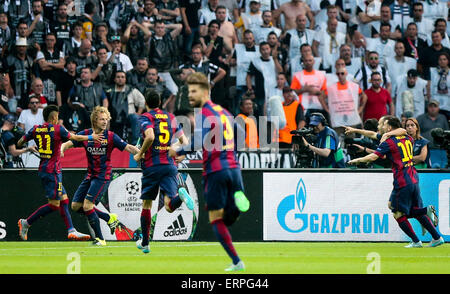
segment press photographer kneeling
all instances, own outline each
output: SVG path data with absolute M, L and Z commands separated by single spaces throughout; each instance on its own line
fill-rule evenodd
M 3 122 L 2 126 L 0 130 L 0 168 L 14 168 L 14 164 L 20 167 L 23 167 L 23 164 L 21 160 L 20 155 L 26 152 L 32 151 L 37 152 L 35 146 L 23 148 L 24 149 L 16 149 L 16 143 L 24 133 L 24 131 L 16 126 L 16 117 L 12 114 L 8 114 L 3 118 Z
M 302 135 L 303 142 L 307 148 L 315 154 L 313 163 L 313 167 L 324 168 L 344 168 L 345 164 L 343 152 L 339 145 L 339 141 L 337 133 L 334 130 L 327 126 L 327 122 L 324 116 L 320 113 L 313 113 L 310 117 L 309 126 L 313 127 L 314 133 L 317 134 L 317 139 L 314 144 L 310 144 Z

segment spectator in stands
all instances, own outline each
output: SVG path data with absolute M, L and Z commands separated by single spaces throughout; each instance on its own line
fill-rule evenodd
M 9 1 L 5 3 L 4 2 L 5 8 L 7 5 L 7 11 L 9 15 L 12 27 L 16 27 L 21 19 L 23 19 L 30 14 L 31 8 L 30 1 Z
M 92 71 L 90 67 L 85 67 L 81 69 L 80 79 L 80 83 L 76 83 L 72 88 L 69 93 L 69 99 L 73 96 L 78 96 L 80 99 L 80 106 L 86 109 L 90 113 L 94 107 L 100 105 L 108 108 L 108 100 L 106 95 L 103 89 L 103 85 L 92 81 Z
M 382 23 L 380 26 L 380 30 L 379 37 L 371 40 L 367 45 L 366 49 L 370 51 L 374 51 L 379 53 L 379 64 L 382 66 L 386 66 L 385 59 L 391 57 L 395 56 L 394 46 L 395 48 L 395 41 L 388 38 L 390 37 L 391 25 L 388 23 Z
M 239 42 L 234 26 L 232 22 L 228 20 L 227 15 L 227 9 L 225 6 L 219 5 L 216 10 L 216 20 L 219 21 L 220 25 L 220 29 L 218 35 L 224 39 L 224 45 L 229 47 L 230 48 L 234 48 L 234 45 L 238 43 Z
M 380 13 L 381 7 L 381 1 L 373 0 L 366 1 L 358 1 L 357 4 L 356 14 L 358 22 L 358 30 L 364 37 L 368 38 L 372 37 L 372 27 L 375 23 L 381 19 Z
M 431 130 L 435 128 L 440 128 L 444 130 L 449 130 L 449 127 L 447 119 L 445 116 L 439 113 L 439 109 L 440 103 L 436 100 L 431 100 L 428 104 L 427 108 L 427 112 L 417 117 L 422 134 L 422 136 L 432 143 L 428 145 L 430 154 L 431 166 L 433 168 L 446 168 L 448 163 L 446 151 L 440 148 L 436 145 L 432 136 L 431 135 Z
M 28 99 L 21 101 L 19 101 L 19 105 L 23 106 L 27 105 L 27 102 L 33 97 L 35 97 L 39 99 L 39 108 L 43 108 L 42 109 L 46 107 L 48 103 L 47 97 L 43 94 L 44 84 L 41 78 L 35 78 L 32 83 L 31 86 L 31 90 L 29 94 Z
M 209 61 L 204 60 L 202 50 L 200 44 L 197 44 L 192 47 L 192 54 L 191 58 L 192 62 L 182 65 L 181 68 L 187 67 L 193 69 L 197 72 L 201 72 L 207 76 L 210 83 L 212 101 L 217 104 L 219 104 L 226 108 L 227 108 L 226 93 L 223 82 L 223 80 L 226 74 L 225 70 L 217 65 Z
M 426 42 L 418 37 L 418 28 L 416 23 L 412 22 L 410 23 L 409 23 L 406 29 L 405 37 L 402 39 L 402 43 L 403 43 L 405 48 L 405 52 L 404 54 L 405 56 L 414 58 L 416 61 L 419 60 L 419 56 L 421 56 L 423 50 L 428 46 Z
M 179 82 L 177 83 L 178 89 L 175 100 L 174 113 L 177 116 L 186 116 L 190 119 L 191 123 L 192 131 L 194 126 L 194 110 L 189 102 L 188 91 L 188 87 L 186 83 L 185 84 L 186 80 L 189 75 L 195 72 L 192 68 L 182 68 L 178 79 L 174 80 Z
M 65 65 L 65 69 L 58 77 L 56 85 L 56 89 L 57 105 L 60 106 L 67 104 L 69 91 L 71 90 L 74 84 L 77 77 L 77 73 L 76 70 L 77 66 L 76 61 L 73 57 L 67 57 Z
M 439 18 L 435 20 L 434 25 L 434 29 L 440 33 L 441 33 L 442 39 L 442 45 L 445 47 L 450 48 L 450 39 L 447 32 L 447 21 L 443 18 Z M 427 40 L 429 46 L 433 45 L 432 44 L 432 40 L 429 34 Z
M 410 0 L 397 0 L 390 4 L 391 13 L 393 21 L 396 24 L 400 27 L 402 33 L 406 33 L 405 32 L 407 25 L 407 24 L 411 22 L 411 16 L 410 18 L 411 11 Z
M 164 21 L 166 25 L 169 30 L 180 28 L 181 31 L 181 29 L 182 25 L 177 23 L 177 18 L 181 16 L 180 9 L 178 2 L 179 1 L 169 0 L 161 0 L 156 3 L 157 13 L 157 18 L 158 18 Z
M 420 56 L 418 61 L 417 68 L 419 72 L 425 79 L 430 80 L 430 67 L 438 67 L 438 58 L 439 54 L 444 52 L 450 55 L 450 49 L 442 45 L 442 37 L 441 33 L 435 30 L 433 31 L 431 36 L 432 38 L 432 45 L 422 51 L 422 55 Z
M 42 80 L 44 84 L 43 92 L 47 99 L 48 104 L 57 104 L 56 89 L 56 85 L 58 78 L 61 74 L 65 64 L 64 53 L 60 51 L 55 47 L 56 43 L 56 35 L 53 33 L 48 33 L 45 37 L 45 44 L 42 48 L 37 54 L 36 61 L 39 67 L 39 73 Z
M 360 32 L 358 31 L 354 31 L 351 35 L 350 33 L 351 40 L 351 44 L 349 44 L 351 47 L 351 54 L 352 58 L 356 58 L 356 57 L 360 58 L 362 62 L 363 62 L 366 57 L 366 47 L 367 45 L 365 36 Z
M 283 15 L 284 17 L 284 26 L 282 26 L 283 30 L 287 31 L 291 29 L 296 27 L 296 20 L 297 16 L 301 14 L 306 16 L 309 21 L 309 29 L 313 30 L 315 27 L 315 19 L 313 13 L 308 5 L 305 1 L 297 0 L 291 0 L 290 2 L 286 2 L 280 6 L 277 10 L 274 11 L 274 18 L 278 24 L 281 24 L 280 16 Z
M 371 83 L 371 87 L 364 91 L 367 96 L 367 102 L 364 109 L 363 121 L 366 121 L 368 119 L 374 118 L 378 120 L 383 116 L 388 114 L 395 115 L 395 107 L 389 91 L 381 86 L 382 80 L 382 75 L 378 72 L 374 72 L 370 74 Z
M 263 111 L 267 101 L 270 97 L 271 91 L 276 85 L 277 74 L 283 71 L 277 55 L 273 56 L 271 50 L 270 45 L 266 42 L 262 42 L 259 47 L 260 55 L 253 58 L 250 63 L 246 79 L 247 89 L 255 92 L 255 102 L 257 106 L 257 116 L 264 115 Z M 252 79 L 253 77 L 255 81 L 255 89 L 253 91 Z
M 249 91 L 247 88 L 246 79 L 248 68 L 253 57 L 260 55 L 259 54 L 259 46 L 255 45 L 254 35 L 252 31 L 246 30 L 243 35 L 243 42 L 235 45 L 235 49 L 232 57 L 230 61 L 230 66 L 236 66 L 236 92 L 234 101 L 233 105 L 239 105 L 241 97 L 245 92 Z M 234 109 L 234 113 L 238 113 L 239 111 L 238 107 Z
M 208 34 L 208 26 L 211 21 L 216 19 L 216 10 L 219 4 L 219 0 L 208 0 L 207 5 L 199 10 L 199 20 L 200 28 L 199 26 L 200 37 L 205 36 Z
M 284 48 L 281 45 L 280 41 L 275 32 L 270 32 L 267 38 L 267 42 L 271 48 L 272 55 L 274 59 L 276 58 L 280 64 L 282 69 L 283 69 L 283 72 L 288 72 L 289 68 L 288 55 L 288 51 Z
M 151 36 L 151 33 L 149 29 L 135 21 L 129 23 L 123 35 L 122 42 L 126 45 L 125 53 L 129 58 L 134 67 L 136 63 L 138 58 L 144 56 L 148 56 L 149 49 L 148 42 Z
M 93 69 L 98 60 L 97 56 L 94 55 L 92 51 L 92 44 L 90 40 L 89 39 L 85 39 L 81 41 L 81 44 L 76 54 L 72 55 L 68 55 L 70 56 L 74 56 L 75 59 L 77 63 L 78 68 L 77 69 L 78 73 L 83 67 L 89 67 Z
M 125 137 L 130 144 L 135 145 L 139 137 L 140 127 L 138 120 L 138 115 L 142 114 L 145 110 L 145 99 L 143 95 L 140 91 L 126 83 L 126 73 L 123 71 L 116 71 L 114 81 L 114 86 L 106 91 L 110 105 L 109 110 L 111 114 L 111 130 L 118 134 L 123 138 Z M 127 127 L 131 128 L 131 133 L 128 137 Z
M 8 46 L 12 41 L 14 33 L 13 29 L 8 25 L 8 16 L 5 12 L 0 10 L 0 55 L 3 56 L 5 55 L 8 49 Z
M 322 71 L 314 70 L 314 56 L 310 55 L 303 56 L 303 70 L 294 74 L 292 78 L 291 87 L 299 96 L 299 100 L 306 112 L 305 115 L 307 122 L 311 113 L 318 112 L 322 113 L 326 118 L 329 114 L 325 111 L 326 107 L 324 97 L 326 94 L 327 88 L 326 74 Z
M 82 23 L 83 31 L 81 37 L 81 39 L 89 39 L 92 43 L 93 39 L 94 19 L 94 17 L 95 13 L 96 15 L 96 8 L 94 3 L 90 1 L 88 1 L 84 6 L 84 13 L 79 17 L 79 21 Z
M 405 128 L 408 133 L 414 140 L 413 152 L 413 156 L 412 160 L 416 169 L 421 168 L 421 169 L 426 168 L 431 168 L 430 154 L 428 144 L 429 146 L 430 141 L 420 135 L 420 127 L 419 122 L 414 118 L 410 117 L 405 120 Z
M 243 126 L 243 128 L 245 131 L 245 148 L 251 150 L 256 150 L 259 146 L 258 127 L 254 113 L 254 101 L 250 98 L 243 98 L 240 103 L 240 112 L 236 118 L 236 122 Z
M 387 68 L 379 64 L 379 53 L 375 51 L 370 51 L 367 56 L 366 62 L 364 62 L 362 66 L 355 75 L 355 79 L 359 82 L 362 89 L 365 90 L 369 89 L 371 86 L 371 74 L 377 72 L 381 74 L 382 80 L 380 86 L 386 89 L 390 94 L 392 89 L 391 85 L 391 81 Z
M 147 71 L 149 67 L 147 58 L 145 57 L 139 57 L 136 62 L 136 64 L 132 70 L 127 72 L 127 83 L 133 87 L 140 89 L 142 88 L 142 86 L 145 82 Z
M 337 31 L 338 19 L 329 19 L 327 22 L 327 28 L 328 29 L 316 32 L 312 46 L 313 53 L 315 57 L 322 57 L 322 67 L 326 72 L 330 73 L 335 62 L 339 55 L 339 50 L 340 46 L 346 42 L 346 34 Z
M 426 41 L 428 40 L 428 35 L 429 37 L 434 29 L 434 25 L 432 20 L 423 16 L 424 9 L 423 8 L 423 3 L 421 2 L 414 2 L 412 5 L 412 14 L 413 18 L 412 21 L 417 24 L 418 32 L 418 37 L 423 40 Z
M 70 42 L 71 25 L 68 19 L 67 6 L 64 2 L 57 4 L 56 16 L 55 20 L 50 20 L 50 29 L 55 35 L 57 40 L 56 47 L 59 50 L 63 50 L 63 46 L 65 42 Z
M 335 5 L 328 5 L 326 8 L 326 14 L 327 18 L 323 18 L 319 22 L 316 17 L 316 26 L 315 31 L 322 30 L 326 30 L 327 28 L 327 23 L 326 19 L 330 19 L 334 19 L 338 20 L 337 31 L 346 34 L 347 32 L 347 23 L 340 21 L 339 20 L 339 7 Z
M 130 0 L 123 0 L 116 4 L 111 15 L 109 19 L 109 23 L 110 27 L 113 31 L 117 33 L 124 32 L 127 26 L 132 20 L 136 18 L 139 9 L 139 5 L 138 1 Z
M 77 53 L 78 49 L 81 45 L 81 37 L 83 30 L 82 24 L 79 22 L 77 22 L 72 25 L 72 37 L 68 40 L 64 40 L 63 45 L 63 51 L 66 57 L 67 56 L 73 56 Z
M 31 82 L 35 75 L 34 70 L 34 62 L 32 57 L 27 54 L 28 44 L 26 38 L 19 38 L 15 43 L 15 49 L 14 54 L 9 55 L 3 63 L 4 70 L 10 73 L 10 79 L 15 96 L 14 100 L 18 100 L 27 101 L 28 96 L 31 85 Z M 14 108 L 9 110 L 15 113 L 16 109 Z M 23 105 L 19 108 L 25 108 Z
M 306 125 L 303 107 L 296 98 L 295 92 L 288 86 L 283 88 L 283 96 L 284 100 L 283 104 L 283 108 L 286 120 L 286 126 L 282 129 L 279 130 L 279 148 L 285 148 L 289 149 L 293 147 L 292 144 L 292 136 L 291 131 L 298 130 L 302 129 Z
M 247 30 L 251 30 L 252 32 L 263 24 L 262 13 L 261 8 L 260 10 L 261 5 L 261 1 L 259 0 L 250 0 L 250 11 L 248 12 L 241 12 L 241 15 L 238 21 L 234 24 L 236 29 L 240 29 L 244 32 Z
M 59 124 L 63 125 L 69 132 L 75 134 L 85 129 L 90 128 L 90 118 L 88 113 L 85 108 L 81 107 L 80 96 L 72 96 L 68 102 L 63 105 L 60 109 L 59 118 Z
M 224 39 L 218 35 L 220 28 L 220 22 L 217 20 L 212 20 L 208 26 L 208 35 L 200 37 L 200 43 L 202 47 L 202 50 L 206 58 L 208 58 L 211 62 L 224 68 L 224 59 L 223 57 L 225 52 L 230 54 L 233 50 L 233 48 L 228 46 L 224 41 Z
M 29 26 L 29 36 L 35 40 L 40 46 L 44 45 L 45 39 L 45 35 L 50 32 L 50 27 L 49 20 L 44 17 L 43 8 L 43 0 L 32 0 L 32 12 L 24 18 Z
M 108 38 L 109 29 L 107 24 L 105 22 L 95 23 L 94 33 L 95 32 L 93 39 L 92 44 L 96 52 L 100 47 L 106 47 L 108 51 L 112 51 L 112 46 L 109 41 Z
M 396 22 L 392 19 L 392 16 L 390 8 L 388 5 L 382 5 L 380 9 L 380 20 L 372 23 L 372 28 L 371 33 L 373 38 L 377 38 L 380 37 L 381 31 L 381 26 L 383 23 L 386 24 L 390 24 L 391 28 L 390 26 L 389 38 L 395 40 L 400 39 L 402 36 L 402 29 L 401 25 Z
M 157 18 L 158 10 L 155 3 L 151 0 L 145 0 L 144 3 L 144 8 L 142 12 L 138 12 L 136 19 L 137 22 L 143 25 L 148 29 L 153 29 L 154 27 L 154 23 Z
M 437 67 L 430 68 L 430 82 L 429 80 L 430 88 L 430 97 L 436 100 L 440 103 L 440 112 L 446 116 L 449 121 L 450 119 L 450 95 L 449 88 L 450 90 L 449 62 L 450 58 L 449 54 L 445 53 L 438 54 L 438 63 Z
M 264 10 L 262 14 L 263 23 L 259 26 L 252 30 L 255 36 L 255 41 L 258 45 L 262 42 L 267 41 L 268 34 L 272 32 L 276 33 L 275 34 L 278 39 L 281 35 L 282 31 L 278 28 L 273 25 L 274 21 L 273 22 L 272 11 L 270 10 Z
M 179 35 L 180 31 L 178 30 L 173 30 L 169 33 L 166 32 L 166 27 L 164 22 L 158 19 L 155 23 L 155 32 L 150 39 L 149 60 L 149 65 L 155 67 L 161 72 L 166 72 L 175 67 L 177 59 L 177 51 L 176 47 L 175 38 Z
M 295 64 L 300 58 L 300 49 L 303 44 L 307 44 L 312 45 L 314 39 L 315 31 L 306 28 L 307 18 L 305 14 L 301 14 L 296 17 L 296 27 L 286 31 L 285 37 L 282 41 L 283 45 L 288 51 L 290 63 L 291 71 L 293 75 L 296 72 L 291 69 L 296 68 Z
M 310 45 L 306 43 L 301 45 L 300 50 L 300 56 L 295 57 L 295 59 L 290 61 L 290 74 L 293 78 L 296 73 L 303 70 L 304 68 L 304 57 L 313 54 L 311 45 Z M 319 70 L 321 66 L 322 58 L 320 57 L 314 57 L 314 62 L 313 69 L 318 70 Z
M 127 72 L 133 69 L 133 65 L 128 55 L 125 54 L 121 52 L 122 50 L 122 45 L 121 38 L 119 35 L 115 35 L 111 37 L 112 52 L 108 52 L 108 58 L 111 58 L 113 63 L 115 64 L 118 71 L 122 71 Z
M 117 70 L 117 65 L 113 61 L 114 56 L 112 54 L 108 59 L 108 52 L 107 48 L 103 46 L 103 47 L 98 48 L 97 53 L 97 63 L 95 69 L 92 74 L 92 80 L 101 83 L 102 87 L 105 89 L 109 87 L 113 84 L 114 74 Z
M 14 161 L 12 157 L 16 157 L 21 155 L 27 152 L 33 152 L 31 151 L 38 152 L 34 146 L 29 146 L 25 148 L 20 149 L 16 149 L 16 141 L 14 135 L 11 131 L 13 130 L 16 125 L 16 117 L 12 114 L 8 114 L 1 120 L 2 124 L 0 130 L 0 147 L 5 148 L 6 154 L 0 153 L 0 155 L 5 156 L 5 158 L 0 158 L 0 168 L 14 168 Z
M 202 0 L 180 0 L 179 2 L 183 25 L 184 31 L 184 51 L 187 56 L 191 54 L 191 49 L 193 44 L 198 40 L 199 36 L 199 26 L 200 26 L 199 22 L 198 13 L 202 5 Z
M 353 57 L 352 59 L 351 50 L 351 46 L 347 44 L 344 44 L 340 46 L 339 51 L 340 53 L 338 58 L 344 60 L 346 69 L 347 69 L 347 73 L 353 76 L 355 76 L 356 72 L 361 68 L 361 58 L 359 57 Z M 333 72 L 335 73 L 336 72 L 335 67 L 333 67 Z
M 411 69 L 417 69 L 417 61 L 413 57 L 409 57 L 404 55 L 405 51 L 405 44 L 401 41 L 397 41 L 395 45 L 395 56 L 393 57 L 386 58 L 386 68 L 388 72 L 391 82 L 391 88 L 395 91 L 397 84 L 397 79 L 401 76 L 406 75 L 407 71 Z
M 160 95 L 161 99 L 161 108 L 170 112 L 173 112 L 174 102 L 174 96 L 167 87 L 165 82 L 159 77 L 157 68 L 153 67 L 148 67 L 147 71 L 145 83 L 142 84 L 138 89 L 144 96 L 147 89 L 152 89 L 156 91 Z
M 14 97 L 14 93 L 11 86 L 10 82 L 9 75 L 8 73 L 0 73 L 0 120 L 6 115 L 11 112 L 10 109 L 9 103 L 10 99 Z
M 394 101 L 395 101 L 396 116 L 400 118 L 401 114 L 405 112 L 412 112 L 412 117 L 417 117 L 425 112 L 425 102 L 429 96 L 428 90 L 427 81 L 420 78 L 418 72 L 414 69 L 409 69 L 406 75 L 399 76 L 397 81 L 397 85 L 393 92 Z

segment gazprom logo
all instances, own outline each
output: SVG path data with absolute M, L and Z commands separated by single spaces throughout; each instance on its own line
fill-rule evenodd
M 385 234 L 389 233 L 388 214 L 363 214 L 355 213 L 351 214 L 345 213 L 304 213 L 308 197 L 306 185 L 301 177 L 297 184 L 295 195 L 289 195 L 282 199 L 277 208 L 277 219 L 281 227 L 286 231 L 292 233 L 300 233 L 306 230 L 312 233 L 328 233 L 335 234 L 339 233 L 366 234 Z

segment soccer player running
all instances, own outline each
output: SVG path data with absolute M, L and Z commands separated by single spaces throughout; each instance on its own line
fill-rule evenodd
M 55 105 L 49 105 L 43 109 L 43 116 L 45 123 L 41 125 L 36 125 L 26 134 L 19 140 L 18 145 L 20 147 L 27 142 L 31 140 L 35 140 L 40 156 L 40 163 L 38 173 L 48 199 L 48 203 L 40 207 L 26 219 L 20 219 L 18 222 L 19 230 L 19 234 L 22 240 L 28 240 L 27 234 L 30 226 L 38 220 L 55 211 L 59 210 L 68 230 L 68 238 L 72 240 L 87 240 L 91 237 L 86 234 L 79 233 L 73 226 L 68 207 L 69 200 L 65 189 L 62 183 L 62 176 L 60 158 L 60 147 L 62 143 L 70 139 L 76 141 L 98 141 L 103 139 L 101 135 L 72 135 L 62 126 L 58 124 L 59 108 Z
M 436 230 L 437 218 L 435 211 L 423 206 L 422 199 L 420 193 L 418 175 L 412 160 L 413 156 L 413 147 L 414 141 L 412 137 L 407 135 L 390 137 L 380 144 L 375 152 L 361 158 L 354 159 L 348 162 L 350 164 L 355 164 L 372 162 L 380 157 L 386 156 L 392 163 L 392 169 L 394 177 L 394 188 L 389 199 L 388 206 L 391 210 L 399 226 L 413 241 L 405 248 L 418 248 L 422 247 L 422 243 L 418 238 L 413 230 L 408 218 L 416 218 L 424 228 L 431 234 L 432 239 L 428 247 L 436 247 L 444 243 L 443 239 Z M 401 128 L 401 123 L 399 119 L 395 117 L 387 117 L 381 132 L 386 133 Z M 436 220 L 435 225 L 431 222 L 430 217 Z
M 149 237 L 151 222 L 151 212 L 152 202 L 157 198 L 159 190 L 164 197 L 165 209 L 169 212 L 174 212 L 184 201 L 189 210 L 193 210 L 194 206 L 194 202 L 184 187 L 178 187 L 177 180 L 178 171 L 173 158 L 168 155 L 171 143 L 185 145 L 188 141 L 181 128 L 178 124 L 173 114 L 162 110 L 159 107 L 161 103 L 160 95 L 152 89 L 148 89 L 145 93 L 146 107 L 147 111 L 139 117 L 139 121 L 141 126 L 142 144 L 140 151 L 133 157 L 140 164 L 143 172 L 141 198 L 143 201 L 143 205 L 140 218 L 142 233 L 142 239 L 138 240 L 136 244 L 138 249 L 142 250 L 143 253 L 150 253 Z
M 64 152 L 68 149 L 74 147 L 83 147 L 86 153 L 88 164 L 88 173 L 76 191 L 72 203 L 72 210 L 82 213 L 87 217 L 90 226 L 95 234 L 94 245 L 105 246 L 106 242 L 101 232 L 99 218 L 106 221 L 111 230 L 112 235 L 118 224 L 117 214 L 109 214 L 98 210 L 95 206 L 107 190 L 110 184 L 112 171 L 111 156 L 114 148 L 118 148 L 121 152 L 124 150 L 134 155 L 138 153 L 139 149 L 132 145 L 128 144 L 113 132 L 107 129 L 109 121 L 111 117 L 107 108 L 100 106 L 96 106 L 91 114 L 91 122 L 92 128 L 81 131 L 77 135 L 92 136 L 102 136 L 103 140 L 96 142 L 91 141 L 79 142 L 68 141 L 61 146 L 61 155 L 64 156 Z
M 203 175 L 204 195 L 210 222 L 216 237 L 232 260 L 232 264 L 224 271 L 240 271 L 245 270 L 245 265 L 239 257 L 233 245 L 231 236 L 227 227 L 234 223 L 241 212 L 249 210 L 249 202 L 243 192 L 243 182 L 239 164 L 237 160 L 235 149 L 235 139 L 233 126 L 230 122 L 231 113 L 212 102 L 209 95 L 210 88 L 208 80 L 202 73 L 194 73 L 187 78 L 189 102 L 193 108 L 201 108 L 201 126 L 195 126 L 194 138 L 189 147 L 178 149 L 172 148 L 169 152 L 172 157 L 192 152 L 201 140 L 203 153 Z

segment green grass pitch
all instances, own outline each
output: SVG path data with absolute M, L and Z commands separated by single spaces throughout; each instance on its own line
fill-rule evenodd
M 218 242 L 152 242 L 150 254 L 144 254 L 136 248 L 134 242 L 109 242 L 106 247 L 96 247 L 87 242 L 29 242 L 0 242 L 0 274 L 64 274 L 79 270 L 81 274 L 213 274 L 222 274 L 231 261 Z M 312 242 L 235 242 L 235 248 L 246 265 L 245 274 L 365 274 L 374 270 L 382 274 L 450 274 L 450 246 L 446 244 L 436 248 L 419 248 L 409 249 L 403 248 L 405 243 L 337 243 Z

